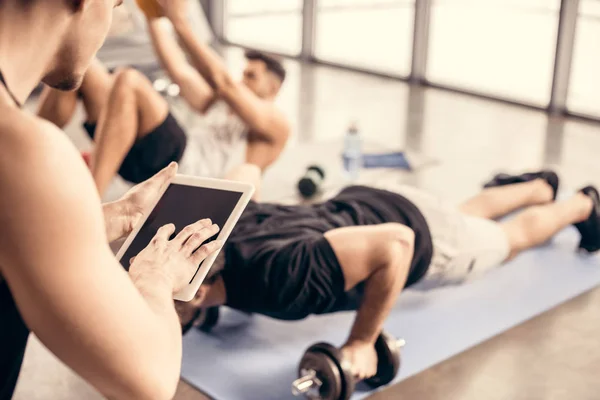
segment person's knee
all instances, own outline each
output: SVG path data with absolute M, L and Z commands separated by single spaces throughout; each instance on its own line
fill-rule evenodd
M 140 72 L 134 69 L 130 68 L 121 68 L 114 72 L 114 77 L 113 90 L 124 90 L 135 91 L 144 77 Z

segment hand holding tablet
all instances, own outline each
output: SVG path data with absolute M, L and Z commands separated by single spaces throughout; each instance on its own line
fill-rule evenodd
M 125 269 L 134 277 L 151 269 L 155 272 L 166 272 L 173 281 L 176 300 L 188 301 L 193 298 L 221 249 L 254 193 L 254 187 L 249 184 L 223 180 L 176 176 L 169 186 L 165 187 L 150 212 L 140 220 L 119 251 L 117 257 Z M 135 259 L 130 267 L 130 260 L 135 257 Z
M 155 236 L 148 246 L 139 253 L 131 263 L 128 274 L 135 280 L 145 273 L 151 271 L 159 274 L 173 290 L 174 293 L 181 291 L 189 284 L 190 276 L 194 275 L 199 266 L 207 257 L 221 248 L 222 242 L 217 240 L 201 245 L 207 240 L 218 233 L 219 227 L 207 218 L 186 227 L 182 230 L 173 239 L 169 240 L 176 228 L 172 223 L 159 228 Z

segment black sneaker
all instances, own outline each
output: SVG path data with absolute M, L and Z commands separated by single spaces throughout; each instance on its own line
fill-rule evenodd
M 553 188 L 553 200 L 555 200 L 559 189 L 559 177 L 554 171 L 548 170 L 544 170 L 539 172 L 532 172 L 519 175 L 511 175 L 503 173 L 495 175 L 492 180 L 484 184 L 484 188 L 488 188 L 532 181 L 536 179 L 543 179 Z
M 600 250 L 600 196 L 596 188 L 592 186 L 587 186 L 579 191 L 591 198 L 593 202 L 593 206 L 592 211 L 588 219 L 582 222 L 575 224 L 575 226 L 581 234 L 581 238 L 579 248 L 591 253 L 593 253 Z

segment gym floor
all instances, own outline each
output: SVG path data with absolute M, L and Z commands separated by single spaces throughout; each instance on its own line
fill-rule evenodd
M 600 124 L 562 117 L 550 117 L 539 111 L 435 89 L 412 87 L 402 82 L 326 67 L 288 61 L 289 77 L 280 98 L 280 105 L 291 118 L 294 134 L 289 147 L 265 177 L 265 192 L 273 199 L 289 196 L 295 182 L 281 181 L 286 163 L 305 163 L 308 155 L 301 153 L 303 145 L 340 142 L 349 123 L 356 121 L 365 140 L 378 143 L 391 150 L 404 149 L 439 161 L 403 178 L 408 182 L 457 201 L 473 193 L 492 173 L 500 170 L 519 171 L 551 166 L 560 172 L 564 188 L 575 189 L 590 183 L 600 185 L 600 165 L 597 154 L 600 144 Z M 569 397 L 582 400 L 596 398 L 600 385 L 597 381 L 597 367 L 600 363 L 600 350 L 597 338 L 600 331 L 600 321 L 597 317 L 597 305 L 600 301 L 600 288 L 581 296 L 372 397 L 376 399 L 396 398 L 460 400 L 481 399 L 561 399 Z M 94 399 L 102 398 L 51 356 L 36 339 L 31 338 L 15 400 L 57 399 Z M 82 111 L 66 131 L 80 149 L 90 145 L 79 126 Z M 176 400 L 199 400 L 207 398 L 182 381 Z M 243 58 L 240 49 L 228 48 L 223 51 L 232 69 L 240 70 Z M 174 104 L 177 114 L 183 116 L 186 124 L 193 124 L 194 117 L 180 104 Z M 123 184 L 115 184 L 109 197 L 116 197 L 123 188 Z M 338 163 L 337 157 L 329 157 L 331 163 Z M 35 109 L 35 98 L 29 105 Z

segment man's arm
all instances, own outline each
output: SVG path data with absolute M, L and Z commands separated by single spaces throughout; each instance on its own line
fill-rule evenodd
M 269 139 L 257 134 L 249 131 L 246 148 L 246 162 L 257 166 L 262 170 L 264 170 L 277 160 L 284 148 L 287 142 L 288 135 L 274 139 Z
M 181 43 L 190 57 L 193 64 L 221 99 L 222 97 L 249 127 L 250 135 L 258 140 L 279 145 L 286 142 L 290 131 L 289 124 L 286 117 L 272 102 L 261 99 L 242 83 L 233 79 L 220 57 L 207 45 L 198 40 L 184 12 L 178 12 L 175 3 L 168 3 L 174 9 L 169 15 Z
M 328 232 L 325 236 L 332 246 L 342 268 L 345 280 L 345 290 L 348 291 L 363 281 L 365 285 L 363 298 L 346 344 L 342 350 L 352 364 L 353 371 L 360 379 L 375 375 L 377 363 L 374 345 L 383 328 L 384 323 L 404 286 L 409 272 L 414 250 L 414 233 L 410 228 L 399 224 L 392 223 L 379 225 L 342 228 Z
M 99 199 L 92 180 L 73 148 L 64 135 L 57 135 L 56 127 L 12 110 L 0 123 L 0 148 L 4 149 L 0 162 L 0 223 L 2 230 L 0 245 L 0 271 L 10 287 L 18 307 L 28 326 L 53 353 L 106 396 L 113 399 L 166 399 L 173 395 L 178 380 L 181 357 L 180 327 L 172 302 L 173 287 L 162 273 L 150 273 L 137 275 L 135 285 L 112 255 L 107 243 Z
M 253 201 L 257 202 L 261 201 L 260 200 L 262 185 L 262 172 L 260 168 L 252 164 L 246 163 L 236 167 L 227 173 L 224 178 L 225 179 L 252 184 L 255 189 L 254 194 L 252 198 Z
M 193 109 L 201 113 L 205 112 L 214 100 L 215 94 L 212 88 L 203 78 L 196 69 L 189 64 L 184 53 L 174 39 L 168 29 L 169 22 L 163 18 L 148 18 L 147 22 L 149 31 L 153 46 L 162 66 L 167 72 L 170 77 L 180 88 L 180 94 Z

